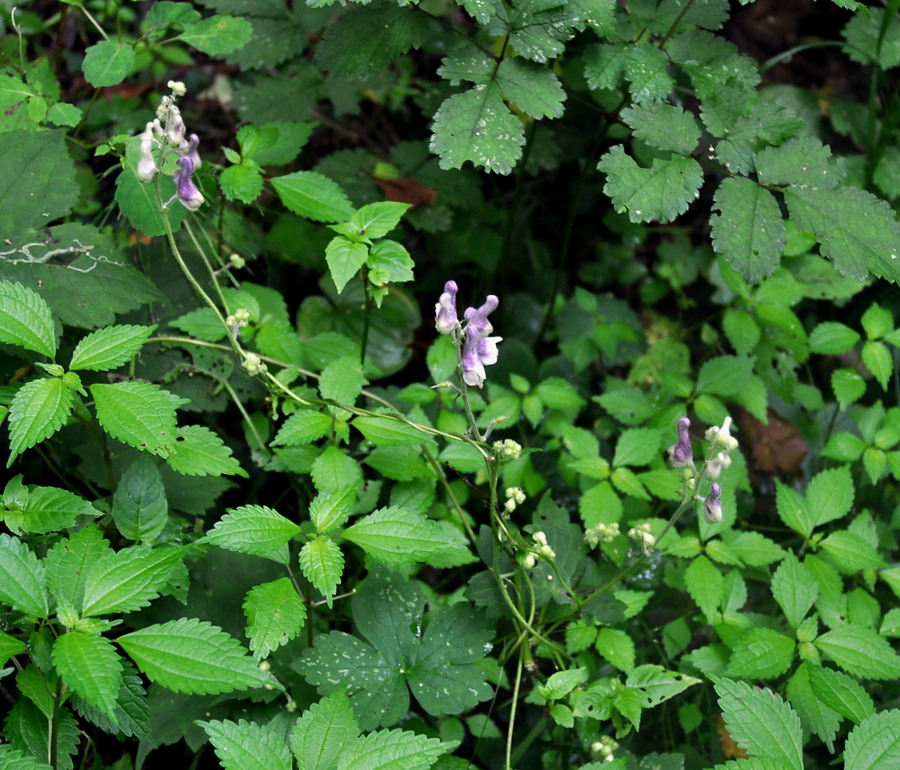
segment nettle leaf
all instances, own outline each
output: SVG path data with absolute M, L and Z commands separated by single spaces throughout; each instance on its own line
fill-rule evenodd
M 440 157 L 440 169 L 460 169 L 467 160 L 490 171 L 505 175 L 509 173 L 521 157 L 522 147 L 525 143 L 523 124 L 505 106 L 496 81 L 447 98 L 435 114 L 433 134 L 428 148 Z
M 349 456 L 342 450 L 335 446 L 329 446 L 314 460 L 311 472 L 313 482 L 319 493 L 328 493 L 342 490 L 352 486 L 359 486 L 362 482 L 362 470 L 358 462 Z
M 810 352 L 828 355 L 839 355 L 852 349 L 860 340 L 860 334 L 844 324 L 837 322 L 824 322 L 817 325 L 809 336 Z
M 343 538 L 358 545 L 369 555 L 381 563 L 391 566 L 403 566 L 425 561 L 438 554 L 447 546 L 446 539 L 435 521 L 420 513 L 393 506 L 380 509 L 358 521 L 343 531 Z
M 805 727 L 811 730 L 823 740 L 830 751 L 834 751 L 833 742 L 841 721 L 841 717 L 837 712 L 825 705 L 815 696 L 809 682 L 809 673 L 810 665 L 802 662 L 791 677 L 787 685 L 786 694 L 791 704 L 797 711 Z
M 334 361 L 324 368 L 321 374 L 318 385 L 320 394 L 323 399 L 329 399 L 348 406 L 354 405 L 366 381 L 362 369 L 362 365 L 358 356 L 345 356 Z
M 862 376 L 856 371 L 852 369 L 838 369 L 832 372 L 831 382 L 835 397 L 843 410 L 861 398 L 866 389 L 866 383 Z
M 354 484 L 345 488 L 317 495 L 310 505 L 309 516 L 318 533 L 323 533 L 343 525 L 349 517 L 356 501 L 358 486 Z
M 228 331 L 223 325 L 217 312 L 209 307 L 202 307 L 187 313 L 169 322 L 169 326 L 176 328 L 200 340 L 211 342 L 216 342 L 227 337 Z
M 130 540 L 152 542 L 162 531 L 168 519 L 168 504 L 161 474 L 154 461 L 148 455 L 141 455 L 122 472 L 113 498 L 112 513 L 113 520 L 121 535 Z
M 271 183 L 282 202 L 288 209 L 295 213 L 318 222 L 344 222 L 353 214 L 353 207 L 343 190 L 336 182 L 319 173 L 307 171 L 298 171 L 291 174 L 271 179 Z
M 869 340 L 865 343 L 862 350 L 862 361 L 875 377 L 884 390 L 886 390 L 893 371 L 893 360 L 891 352 L 883 342 Z
M 847 738 L 844 750 L 844 770 L 892 770 L 900 764 L 900 710 L 893 709 L 870 716 L 851 731 Z
M 831 260 L 836 269 L 844 275 L 863 280 L 870 273 L 894 282 L 900 279 L 900 266 L 898 262 L 898 244 L 900 240 L 900 228 L 893 211 L 887 203 L 866 191 L 851 187 L 841 187 L 834 189 L 817 189 L 792 186 L 783 192 L 791 216 L 799 229 L 814 233 L 820 245 L 821 254 Z
M 406 248 L 397 242 L 389 239 L 383 239 L 373 244 L 369 251 L 366 263 L 368 270 L 368 278 L 371 284 L 381 287 L 391 283 L 399 283 L 413 280 L 414 276 L 413 272 L 414 262 Z M 375 295 L 376 303 L 380 307 L 381 295 Z
M 82 613 L 85 617 L 116 613 L 130 612 L 146 606 L 164 590 L 174 570 L 183 563 L 184 548 L 159 547 L 152 550 L 144 547 L 132 546 L 119 551 L 105 550 L 91 567 L 85 583 Z
M 760 627 L 748 629 L 734 644 L 726 672 L 728 676 L 765 680 L 777 678 L 787 671 L 793 659 L 795 647 L 794 640 L 771 629 Z
M 753 373 L 753 359 L 736 356 L 721 356 L 705 362 L 697 375 L 696 392 L 702 394 L 712 394 L 724 397 L 731 397 L 740 395 Z
M 723 318 L 723 330 L 738 355 L 747 356 L 756 348 L 761 336 L 761 331 L 758 323 L 749 313 L 743 310 L 732 310 L 727 312 Z
M 44 567 L 25 543 L 4 533 L 0 533 L 0 602 L 26 615 L 39 618 L 48 616 L 49 611 L 49 600 L 46 575 Z
M 669 151 L 679 154 L 690 155 L 696 147 L 702 132 L 695 116 L 681 107 L 662 101 L 645 101 L 622 110 L 620 117 L 633 131 L 635 136 L 658 150 Z
M 110 641 L 99 635 L 71 631 L 58 637 L 53 644 L 52 657 L 54 666 L 65 684 L 86 701 L 115 721 L 116 708 L 120 687 L 122 683 L 123 662 Z
M 29 491 L 23 507 L 18 510 L 11 507 L 2 520 L 15 535 L 24 532 L 39 534 L 60 531 L 74 525 L 78 516 L 84 515 L 92 517 L 100 516 L 100 511 L 87 501 L 72 492 L 52 487 L 35 487 Z
M 849 467 L 845 465 L 820 472 L 810 481 L 807 491 L 807 505 L 816 526 L 841 518 L 851 511 L 854 498 L 854 488 L 852 476 Z
M 59 603 L 64 603 L 77 608 L 83 605 L 84 586 L 90 570 L 104 552 L 111 550 L 109 542 L 104 539 L 99 529 L 92 525 L 88 525 L 66 538 L 58 540 L 50 550 L 43 561 L 47 571 L 47 581 L 51 592 Z
M 130 737 L 134 736 L 142 740 L 150 738 L 151 733 L 149 707 L 141 678 L 129 662 L 123 661 L 123 671 L 114 714 L 112 718 L 86 700 L 76 695 L 73 699 L 75 708 L 79 714 L 109 734 L 120 734 Z
M 178 428 L 172 452 L 167 459 L 167 464 L 178 473 L 190 476 L 203 476 L 238 475 L 248 479 L 248 473 L 240 465 L 237 459 L 232 456 L 232 451 L 216 433 L 203 426 L 192 425 Z
M 249 205 L 257 199 L 263 190 L 264 182 L 261 168 L 254 161 L 244 160 L 243 162 L 228 167 L 219 175 L 218 182 L 223 193 L 228 200 L 237 200 Z
M 404 213 L 409 210 L 410 204 L 392 201 L 383 201 L 364 206 L 358 210 L 351 216 L 349 224 L 355 228 L 358 236 L 370 239 L 382 238 L 398 225 Z
M 818 584 L 815 579 L 801 562 L 792 554 L 788 554 L 772 576 L 771 585 L 772 594 L 776 601 L 782 609 L 789 624 L 792 628 L 796 628 L 814 604 L 819 594 Z
M 332 694 L 311 705 L 299 718 L 292 729 L 290 737 L 290 747 L 300 767 L 306 770 L 332 770 L 339 755 L 348 747 L 359 734 L 359 728 L 348 698 L 345 692 L 339 691 Z
M 879 552 L 861 536 L 849 531 L 841 530 L 831 533 L 820 542 L 819 546 L 831 559 L 842 573 L 853 574 L 865 569 L 878 569 L 885 566 L 884 560 Z
M 436 443 L 434 437 L 398 420 L 385 417 L 369 416 L 356 417 L 352 424 L 364 436 L 366 440 L 377 446 L 417 446 L 424 443 L 436 449 Z
M 720 212 L 710 217 L 713 248 L 720 254 L 750 283 L 757 283 L 774 272 L 780 261 L 786 238 L 786 230 L 777 201 L 768 190 L 744 177 L 736 177 L 723 180 L 714 196 L 714 206 Z
M 274 581 L 257 585 L 248 592 L 243 603 L 243 611 L 247 619 L 247 634 L 250 648 L 257 660 L 267 657 L 269 653 L 296 637 L 302 629 L 307 615 L 306 606 L 289 577 L 285 577 Z
M 337 770 L 389 770 L 396 767 L 401 767 L 405 770 L 429 770 L 442 754 L 446 753 L 452 744 L 443 744 L 440 739 L 398 729 L 374 732 L 357 738 L 346 747 L 338 759 Z
M 564 109 L 565 93 L 561 83 L 555 74 L 537 63 L 520 58 L 507 58 L 502 61 L 497 69 L 497 82 L 506 97 L 513 106 L 525 114 L 537 119 L 545 117 L 558 118 L 562 116 Z
M 626 686 L 637 691 L 642 708 L 653 708 L 679 694 L 690 687 L 702 683 L 700 679 L 678 672 L 669 671 L 656 664 L 647 664 L 636 667 L 628 673 L 625 682 Z
M 235 18 L 228 15 L 217 15 L 184 26 L 184 30 L 179 37 L 182 41 L 211 56 L 219 56 L 230 53 L 244 46 L 251 38 L 253 34 L 253 27 L 245 18 Z
M 156 330 L 157 326 L 116 325 L 95 331 L 80 340 L 73 352 L 69 368 L 73 371 L 81 370 L 104 371 L 117 368 L 133 358 L 139 351 L 151 334 Z
M 150 680 L 176 692 L 195 694 L 218 694 L 270 684 L 269 676 L 261 670 L 238 641 L 218 627 L 200 620 L 182 618 L 173 621 L 149 626 L 119 637 L 117 641 L 138 667 Z
M 808 666 L 808 677 L 811 688 L 816 697 L 825 705 L 858 725 L 876 711 L 871 696 L 857 680 L 842 672 L 819 666 Z
M 692 561 L 685 572 L 685 584 L 689 593 L 708 620 L 712 619 L 721 602 L 724 591 L 724 579 L 721 573 L 705 555 L 700 555 Z
M 630 221 L 637 223 L 650 221 L 669 222 L 686 211 L 689 205 L 698 195 L 703 179 L 702 169 L 694 159 L 673 154 L 667 161 L 655 157 L 649 169 L 639 167 L 634 159 L 626 153 L 622 145 L 616 145 L 607 152 L 598 163 L 598 168 L 608 176 L 603 191 L 611 198 L 618 213 L 628 211 Z
M 301 409 L 290 416 L 281 427 L 271 443 L 274 446 L 292 446 L 309 444 L 325 436 L 331 429 L 333 422 L 333 418 L 330 414 L 308 409 Z
M 224 770 L 290 770 L 293 766 L 290 752 L 282 736 L 271 727 L 243 720 L 237 722 L 229 721 L 210 720 L 196 722 L 206 733 Z
M 7 464 L 7 469 L 21 452 L 50 437 L 64 425 L 71 413 L 74 401 L 72 391 L 60 377 L 50 377 L 30 381 L 17 390 L 9 409 L 8 415 L 10 454 Z
M 784 770 L 803 770 L 801 722 L 797 714 L 781 697 L 767 689 L 758 689 L 746 683 L 722 679 L 715 684 L 726 725 L 733 740 L 753 758 L 768 759 L 779 763 Z
M 613 463 L 614 467 L 625 466 L 635 466 L 646 465 L 659 455 L 663 435 L 661 430 L 646 428 L 638 428 L 636 429 L 629 429 L 622 432 L 617 443 Z
M 344 633 L 335 631 L 316 637 L 313 648 L 306 649 L 294 667 L 324 695 L 348 686 L 351 704 L 363 730 L 393 724 L 405 716 L 409 709 L 409 688 L 426 711 L 434 716 L 461 712 L 491 697 L 492 691 L 477 663 L 487 652 L 487 642 L 493 635 L 486 623 L 469 605 L 462 603 L 438 609 L 421 637 L 413 632 L 421 627 L 425 601 L 421 586 L 397 574 L 375 569 L 361 585 L 351 601 L 353 616 L 359 629 L 371 644 Z
M 136 62 L 134 47 L 129 43 L 110 40 L 104 40 L 87 48 L 82 66 L 85 79 L 96 88 L 118 85 L 135 70 Z
M 89 386 L 94 399 L 98 420 L 105 431 L 123 443 L 166 458 L 171 452 L 176 439 L 176 408 L 184 402 L 181 398 L 151 383 L 136 381 L 108 384 L 99 383 Z
M 900 674 L 900 658 L 886 639 L 880 636 L 871 628 L 847 623 L 823 634 L 816 639 L 814 644 L 820 651 L 849 673 L 862 678 L 880 680 L 896 679 Z
M 260 505 L 246 505 L 228 511 L 204 537 L 207 542 L 228 550 L 265 557 L 283 564 L 288 564 L 288 542 L 300 533 L 300 527 L 269 507 Z
M 779 516 L 786 525 L 803 536 L 808 537 L 811 533 L 814 525 L 815 517 L 810 511 L 806 500 L 795 490 L 776 480 L 776 508 Z
M 50 307 L 40 295 L 21 284 L 0 280 L 0 342 L 10 343 L 52 358 L 56 351 L 56 332 Z
M 304 576 L 324 597 L 328 606 L 332 606 L 334 593 L 341 580 L 344 566 L 344 558 L 340 549 L 331 538 L 319 536 L 311 539 L 304 545 L 299 554 L 299 564 Z
M 332 239 L 326 248 L 326 262 L 338 293 L 342 292 L 347 283 L 356 276 L 362 266 L 366 263 L 369 253 L 369 247 L 364 243 L 353 241 L 342 235 L 339 235 Z

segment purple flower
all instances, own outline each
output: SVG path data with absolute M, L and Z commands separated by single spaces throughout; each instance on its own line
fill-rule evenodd
M 678 443 L 668 448 L 668 451 L 673 467 L 682 467 L 693 464 L 692 451 L 692 447 L 688 430 L 691 421 L 686 417 L 682 417 L 677 421 Z
M 177 191 L 176 195 L 183 205 L 190 210 L 195 211 L 203 204 L 204 198 L 197 187 L 192 180 L 194 166 L 190 157 L 186 155 L 180 158 L 177 163 L 179 168 L 175 171 L 174 180 L 177 186 Z
M 440 296 L 439 300 L 435 307 L 436 319 L 435 323 L 437 331 L 442 334 L 449 334 L 457 327 L 458 321 L 456 307 L 456 297 L 458 290 L 457 284 L 451 280 L 445 283 L 444 291 Z
M 703 513 L 705 521 L 710 524 L 722 522 L 721 490 L 719 483 L 713 482 L 709 492 L 704 501 L 704 509 Z
M 192 133 L 188 138 L 186 150 L 184 154 L 192 161 L 194 171 L 199 170 L 202 164 L 198 151 L 199 139 L 197 134 Z
M 463 378 L 467 385 L 475 387 L 482 387 L 486 376 L 484 366 L 495 364 L 498 359 L 498 352 L 497 343 L 503 339 L 499 337 L 481 337 L 469 326 L 466 330 L 462 356 Z
M 498 298 L 494 295 L 488 295 L 484 304 L 477 309 L 470 307 L 466 309 L 464 316 L 467 321 L 467 332 L 471 332 L 482 338 L 487 338 L 493 330 L 492 324 L 488 321 L 487 316 L 497 308 L 499 304 Z

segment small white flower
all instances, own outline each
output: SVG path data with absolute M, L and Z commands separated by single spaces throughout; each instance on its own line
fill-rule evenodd
M 180 81 L 173 81 L 169 80 L 166 86 L 171 90 L 174 95 L 179 97 L 185 95 L 186 91 L 186 87 L 184 83 Z

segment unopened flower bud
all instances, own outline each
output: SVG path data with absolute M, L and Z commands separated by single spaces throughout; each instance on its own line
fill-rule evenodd
M 678 442 L 670 447 L 668 451 L 671 461 L 673 467 L 683 467 L 693 464 L 692 447 L 688 430 L 690 425 L 690 420 L 686 417 L 682 417 L 677 421 Z
M 169 80 L 166 86 L 171 90 L 174 95 L 179 97 L 185 95 L 186 91 L 186 87 L 184 83 L 180 81 L 173 81 Z
M 439 300 L 435 307 L 436 318 L 435 323 L 437 331 L 442 334 L 449 334 L 457 327 L 458 321 L 456 307 L 456 297 L 458 290 L 457 284 L 451 280 L 445 283 L 444 292 L 440 295 Z
M 708 461 L 707 466 L 707 477 L 712 481 L 717 480 L 723 471 L 729 467 L 732 461 L 730 456 L 723 452 L 719 452 L 716 457 Z
M 144 183 L 150 182 L 158 170 L 153 155 L 153 123 L 148 123 L 143 134 L 140 137 L 140 158 L 137 165 L 137 176 L 140 181 Z
M 721 489 L 718 483 L 713 482 L 710 491 L 704 500 L 704 508 L 703 513 L 705 521 L 710 524 L 717 523 L 722 521 L 721 493 Z
M 169 111 L 168 119 L 166 123 L 166 133 L 168 144 L 173 148 L 177 148 L 181 146 L 184 140 L 185 134 L 185 124 L 177 108 L 173 106 Z

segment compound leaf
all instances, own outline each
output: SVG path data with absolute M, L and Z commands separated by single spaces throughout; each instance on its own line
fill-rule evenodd
M 195 694 L 216 694 L 262 686 L 269 683 L 269 676 L 259 668 L 239 642 L 221 629 L 209 623 L 195 619 L 182 618 L 173 621 L 149 626 L 119 637 L 117 641 L 145 675 L 151 680 L 176 692 Z
M 565 93 L 559 80 L 553 72 L 534 62 L 521 58 L 507 58 L 502 61 L 497 70 L 497 81 L 506 98 L 519 110 L 531 117 L 537 119 L 545 117 L 557 118 L 562 116 Z
M 645 101 L 622 110 L 620 117 L 634 131 L 634 136 L 659 150 L 688 155 L 694 151 L 699 140 L 701 132 L 696 117 L 679 106 L 673 105 L 663 101 Z

